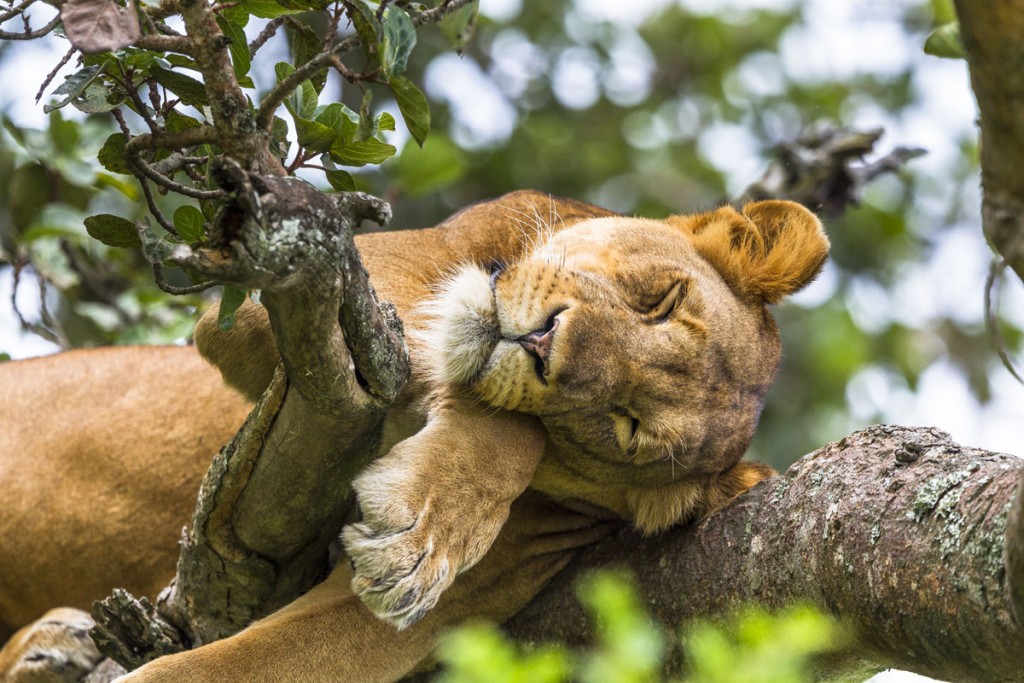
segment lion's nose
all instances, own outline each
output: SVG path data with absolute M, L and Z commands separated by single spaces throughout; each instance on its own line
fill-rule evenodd
M 550 370 L 549 360 L 552 342 L 556 331 L 559 326 L 559 318 L 554 314 L 547 322 L 545 327 L 526 334 L 516 340 L 527 352 L 535 358 L 538 374 L 542 379 L 548 375 Z

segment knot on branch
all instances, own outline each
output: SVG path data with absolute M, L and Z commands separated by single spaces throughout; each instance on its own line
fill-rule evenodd
M 146 597 L 136 599 L 124 589 L 116 589 L 111 596 L 93 604 L 92 615 L 96 625 L 90 629 L 90 635 L 100 652 L 130 671 L 158 657 L 186 650 L 181 633 L 172 625 L 158 615 L 155 608 Z
M 260 175 L 246 171 L 235 161 L 223 157 L 210 164 L 213 180 L 226 192 L 227 197 L 211 227 L 207 242 L 197 249 L 179 245 L 171 255 L 171 260 L 212 280 L 246 289 L 277 291 L 316 281 L 319 287 L 331 289 L 325 295 L 336 294 L 341 285 L 340 271 L 353 248 L 351 237 L 354 228 L 367 218 L 383 225 L 391 218 L 390 207 L 381 200 L 363 193 L 328 195 L 299 179 Z
M 924 149 L 899 147 L 872 162 L 862 162 L 863 158 L 871 153 L 884 132 L 881 128 L 863 131 L 837 126 L 827 122 L 818 122 L 794 141 L 781 143 L 774 151 L 775 158 L 759 181 L 747 188 L 740 202 L 777 198 L 791 199 L 830 216 L 840 215 L 851 205 L 856 204 L 864 186 L 881 175 L 899 170 L 908 161 L 926 153 Z

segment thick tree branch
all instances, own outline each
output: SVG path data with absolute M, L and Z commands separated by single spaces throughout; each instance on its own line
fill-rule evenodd
M 161 597 L 152 623 L 137 615 L 145 610 L 130 610 L 124 619 L 95 609 L 101 641 L 106 632 L 131 631 L 133 642 L 146 642 L 145 633 L 174 623 L 193 646 L 224 637 L 288 602 L 309 587 L 324 569 L 330 544 L 336 539 L 349 505 L 349 481 L 376 455 L 383 416 L 409 374 L 399 323 L 390 310 L 379 308 L 352 241 L 351 227 L 368 218 L 384 223 L 391 213 L 384 202 L 360 194 L 326 195 L 301 180 L 251 175 L 232 162 L 214 163 L 213 176 L 230 197 L 201 248 L 178 247 L 171 260 L 205 277 L 247 289 L 261 289 L 284 364 L 239 433 L 217 457 L 203 483 L 193 521 L 183 540 L 176 580 Z M 131 668 L 152 655 L 124 659 L 122 647 L 104 651 Z M 159 638 L 158 649 L 169 652 L 175 643 Z
M 691 619 L 750 602 L 773 606 L 804 600 L 845 618 L 859 630 L 860 654 L 880 663 L 957 681 L 1020 681 L 1024 628 L 1015 611 L 1021 600 L 1021 459 L 963 447 L 935 429 L 878 426 L 861 431 L 802 458 L 785 474 L 764 483 L 698 525 L 672 530 L 653 542 L 626 531 L 585 551 L 507 626 L 518 640 L 581 642 L 591 627 L 573 592 L 574 583 L 585 570 L 600 566 L 625 566 L 634 573 L 658 619 L 676 629 Z
M 1018 66 L 1024 62 L 1024 45 L 1020 38 L 1024 33 L 1024 0 L 994 0 L 987 2 L 956 0 L 955 5 L 960 21 L 961 36 L 968 56 L 972 85 L 979 105 L 981 132 L 981 165 L 983 193 L 982 215 L 984 231 L 992 246 L 1009 264 L 1020 277 L 1024 280 L 1024 174 L 1020 174 L 1020 161 L 1024 156 L 1024 119 L 1020 116 L 1024 103 L 1024 74 Z

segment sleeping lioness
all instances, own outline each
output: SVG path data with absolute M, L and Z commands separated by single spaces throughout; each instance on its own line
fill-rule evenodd
M 387 419 L 386 433 L 400 436 L 355 482 L 362 519 L 342 532 L 346 555 L 327 579 L 296 601 L 230 638 L 157 660 L 126 676 L 125 681 L 393 681 L 427 658 L 436 632 L 470 615 L 504 621 L 527 603 L 579 548 L 606 533 L 605 519 L 625 518 L 647 533 L 706 515 L 771 474 L 767 466 L 742 461 L 780 357 L 779 335 L 766 307 L 805 286 L 820 271 L 829 247 L 817 218 L 792 202 L 768 201 L 660 221 L 618 216 L 597 207 L 520 191 L 462 211 L 435 229 L 362 235 L 356 242 L 379 295 L 395 304 L 405 323 L 414 374 Z M 228 440 L 267 383 L 278 358 L 264 308 L 246 303 L 231 331 L 219 331 L 214 310 L 199 321 L 195 345 L 235 390 L 227 388 L 192 348 L 117 348 L 77 352 L 0 366 L 0 462 L 5 512 L 0 518 L 0 638 L 23 626 L 0 654 L 0 671 L 11 681 L 45 672 L 55 680 L 74 680 L 96 655 L 81 637 L 83 613 L 62 609 L 24 627 L 53 606 L 85 608 L 118 585 L 152 598 L 173 575 L 178 532 L 190 514 L 199 480 L 214 450 Z

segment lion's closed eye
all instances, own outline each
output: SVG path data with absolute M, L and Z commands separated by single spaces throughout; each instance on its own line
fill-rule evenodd
M 686 297 L 688 286 L 688 282 L 684 280 L 676 280 L 662 296 L 658 302 L 654 305 L 648 313 L 654 323 L 662 323 L 669 319 L 671 314 Z

